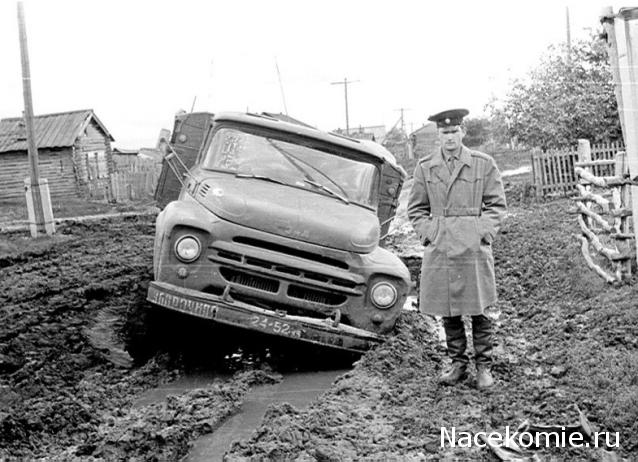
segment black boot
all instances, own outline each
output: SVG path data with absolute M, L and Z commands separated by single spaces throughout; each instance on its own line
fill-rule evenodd
M 477 371 L 476 379 L 478 388 L 488 388 L 494 385 L 494 380 L 491 374 L 490 369 L 492 362 L 492 323 L 490 319 L 483 315 L 472 316 L 472 322 L 473 340 L 475 355 L 475 360 Z
M 445 331 L 447 348 L 448 354 L 452 361 L 452 365 L 450 369 L 443 373 L 440 378 L 441 383 L 447 385 L 453 385 L 465 379 L 467 375 L 467 368 L 468 358 L 465 352 L 466 348 L 467 342 L 464 326 L 461 316 L 454 317 L 443 317 L 443 324 Z

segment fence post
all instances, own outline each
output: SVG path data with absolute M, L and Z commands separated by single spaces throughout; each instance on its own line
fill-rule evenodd
M 578 152 L 579 162 L 587 162 L 592 160 L 591 151 L 591 146 L 589 140 L 585 139 L 578 139 Z M 586 167 L 585 170 L 591 173 L 591 167 Z
M 530 154 L 532 167 L 532 179 L 535 190 L 535 196 L 538 198 L 542 196 L 542 183 L 540 175 L 540 164 L 537 150 L 533 149 Z
M 614 176 L 622 178 L 628 176 L 629 172 L 626 152 L 621 151 L 616 154 L 615 159 L 615 171 Z M 623 185 L 619 187 L 618 200 L 622 208 L 627 208 L 630 202 L 630 191 L 628 185 Z M 625 216 L 619 216 L 618 232 L 622 235 L 630 234 L 629 217 Z M 631 275 L 631 268 L 632 262 L 630 258 L 619 263 L 621 272 L 623 276 L 629 278 Z M 617 247 L 624 253 L 630 253 L 632 249 L 631 243 L 627 239 L 622 239 Z
M 585 139 L 578 139 L 578 147 L 577 151 L 578 155 L 578 162 L 590 162 L 592 159 L 591 150 L 591 146 L 589 140 Z M 588 216 L 584 216 L 584 218 L 588 228 L 592 229 L 592 219 Z M 584 205 L 589 209 L 591 209 L 591 203 L 585 201 Z M 592 173 L 592 167 L 585 167 L 585 170 L 590 173 Z M 587 191 L 591 191 L 591 186 L 586 184 L 585 188 Z
M 117 201 L 117 194 L 116 181 L 116 177 L 117 173 L 114 172 L 110 174 L 109 179 L 110 188 L 111 196 L 111 201 L 114 203 L 118 202 Z

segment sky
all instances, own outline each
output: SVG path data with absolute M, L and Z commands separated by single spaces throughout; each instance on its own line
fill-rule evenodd
M 454 107 L 467 107 L 473 116 L 481 115 L 491 96 L 504 97 L 511 79 L 524 76 L 537 62 L 549 45 L 566 41 L 566 8 L 569 12 L 572 41 L 584 37 L 598 28 L 600 8 L 611 5 L 616 12 L 624 3 L 588 0 L 551 1 L 409 0 L 378 1 L 316 0 L 182 0 L 178 1 L 108 0 L 24 0 L 34 111 L 35 115 L 92 108 L 122 148 L 153 147 L 162 128 L 171 128 L 176 111 L 220 111 L 284 112 L 323 130 L 346 128 L 344 86 L 331 83 L 348 80 L 349 127 L 385 125 L 388 130 L 398 121 L 402 107 L 407 130 L 420 128 L 430 114 Z M 0 0 L 0 118 L 20 116 L 24 108 L 16 0 Z

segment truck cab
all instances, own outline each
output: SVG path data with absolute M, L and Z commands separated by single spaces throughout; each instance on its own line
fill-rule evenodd
M 392 219 L 406 174 L 387 150 L 375 143 L 322 132 L 304 124 L 284 121 L 269 115 L 234 113 L 204 114 L 183 114 L 177 117 L 171 141 L 180 163 L 168 158 L 158 188 L 157 201 L 165 206 L 157 218 L 154 251 L 154 281 L 149 285 L 148 300 L 155 305 L 235 326 L 351 351 L 363 351 L 382 341 L 393 328 L 400 313 L 411 284 L 409 272 L 400 259 L 380 245 Z M 199 122 L 189 123 L 189 115 Z M 175 177 L 182 187 L 175 188 Z

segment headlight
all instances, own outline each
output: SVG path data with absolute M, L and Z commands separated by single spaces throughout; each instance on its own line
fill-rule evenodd
M 378 308 L 385 309 L 390 307 L 396 302 L 397 298 L 397 292 L 394 286 L 389 283 L 385 282 L 379 282 L 372 287 L 371 293 L 371 297 L 372 301 Z
M 196 237 L 189 235 L 181 237 L 176 243 L 175 246 L 175 253 L 179 259 L 185 262 L 191 262 L 195 260 L 200 256 L 201 250 L 201 246 L 200 242 Z

